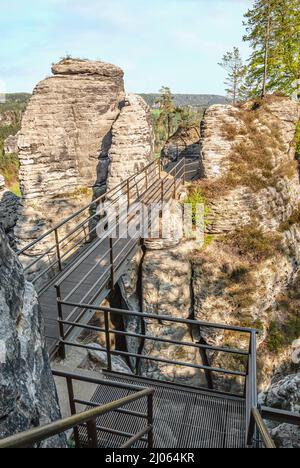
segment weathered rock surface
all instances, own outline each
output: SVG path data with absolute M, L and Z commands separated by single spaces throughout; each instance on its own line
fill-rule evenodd
M 60 418 L 60 412 L 54 383 L 45 344 L 43 323 L 36 296 L 33 286 L 25 280 L 22 267 L 10 247 L 2 229 L 0 229 L 0 314 L 1 318 L 0 333 L 0 439 L 56 420 Z M 65 436 L 59 436 L 42 443 L 42 447 L 65 447 Z
M 5 186 L 5 182 L 4 178 L 0 173 L 0 224 L 9 238 L 11 245 L 14 245 L 14 228 L 17 222 L 18 216 L 18 210 L 20 201 L 19 197 L 18 197 L 8 190 Z
M 162 151 L 162 156 L 165 161 L 165 163 L 169 162 L 173 162 L 183 158 L 194 160 L 200 159 L 200 129 L 195 126 L 190 128 L 179 127 L 179 128 L 174 135 L 169 138 Z
M 67 59 L 52 67 L 55 75 L 38 84 L 24 114 L 18 142 L 20 163 L 20 180 L 23 197 L 22 212 L 16 233 L 21 245 L 27 243 L 47 229 L 91 201 L 93 186 L 105 182 L 107 167 L 107 155 L 111 139 L 110 134 L 112 125 L 119 114 L 124 97 L 123 72 L 117 67 L 101 62 L 82 61 Z
M 108 362 L 107 361 L 107 355 L 106 350 L 96 343 L 88 345 L 96 349 L 88 351 L 89 359 L 101 369 L 107 369 Z M 122 358 L 118 356 L 112 356 L 112 370 L 115 372 L 123 373 L 128 375 L 132 374 L 130 369 Z
M 154 159 L 154 135 L 151 116 L 150 109 L 143 99 L 139 95 L 129 94 L 120 115 L 114 124 L 112 130 L 112 143 L 109 152 L 110 163 L 107 184 L 108 190 L 110 190 L 134 174 L 140 171 Z
M 17 135 L 11 135 L 7 138 L 6 139 L 4 143 L 4 153 L 7 154 L 17 154 L 18 152 L 18 141 L 19 133 L 15 134 Z
M 272 385 L 268 391 L 264 394 L 260 395 L 260 403 L 265 406 L 298 414 L 300 414 L 300 373 L 288 376 Z M 271 434 L 277 446 L 281 448 L 300 448 L 300 427 L 284 424 L 278 425 L 274 427 L 274 423 L 269 425 L 271 429 Z
M 289 218 L 297 205 L 300 194 L 299 176 L 294 164 L 295 154 L 294 140 L 295 134 L 295 127 L 300 117 L 300 105 L 286 98 L 269 97 L 258 110 L 252 110 L 253 103 L 248 103 L 240 109 L 227 105 L 215 105 L 207 110 L 202 125 L 201 137 L 202 145 L 202 163 L 205 176 L 209 182 L 216 182 L 215 188 L 211 186 L 209 226 L 208 230 L 214 234 L 229 232 L 247 223 L 255 215 L 258 225 L 267 230 L 276 229 Z

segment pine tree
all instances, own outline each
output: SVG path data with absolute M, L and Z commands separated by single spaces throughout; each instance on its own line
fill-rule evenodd
M 247 33 L 244 38 L 245 41 L 249 41 L 253 50 L 250 58 L 247 77 L 248 95 L 260 95 L 264 96 L 268 92 L 280 91 L 291 96 L 300 84 L 299 80 L 300 66 L 300 4 L 299 0 L 255 0 L 253 8 L 247 12 L 245 16 L 246 20 L 245 24 Z
M 167 135 L 167 139 L 169 139 L 173 132 L 173 123 L 176 112 L 176 108 L 174 104 L 173 96 L 171 92 L 170 88 L 163 86 L 160 91 L 160 97 L 157 102 L 160 106 L 161 113 L 159 119 L 161 123 L 166 123 Z
M 226 91 L 228 96 L 232 101 L 234 105 L 243 98 L 242 89 L 243 83 L 246 73 L 246 69 L 244 65 L 238 48 L 235 46 L 232 52 L 228 52 L 223 56 L 222 61 L 218 64 L 226 70 L 228 74 L 225 83 L 227 87 Z

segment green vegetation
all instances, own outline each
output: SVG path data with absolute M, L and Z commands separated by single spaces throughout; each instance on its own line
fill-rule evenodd
M 174 102 L 174 97 L 172 94 L 170 89 L 166 87 L 162 87 L 160 94 L 156 102 L 157 108 L 151 110 L 154 125 L 156 145 L 155 143 L 155 152 L 160 153 L 162 148 L 168 139 L 177 131 L 179 127 L 185 128 L 189 128 L 196 125 L 198 128 L 200 125 L 200 121 L 203 115 L 203 112 L 187 107 L 177 107 Z
M 246 34 L 243 39 L 249 42 L 253 50 L 249 60 L 248 71 L 245 88 L 250 90 L 250 95 L 255 96 L 264 95 L 271 92 L 281 91 L 291 97 L 297 90 L 300 98 L 300 83 L 299 79 L 300 61 L 300 51 L 299 47 L 300 39 L 300 5 L 299 0 L 255 0 L 253 6 L 245 15 Z
M 20 196 L 20 190 L 18 181 L 19 173 L 19 160 L 17 155 L 14 154 L 4 155 L 4 143 L 7 137 L 11 135 L 16 135 L 19 130 L 20 130 L 22 113 L 26 106 L 30 97 L 30 94 L 24 93 L 19 93 L 17 94 L 10 94 L 6 95 L 6 102 L 0 104 L 0 115 L 3 114 L 7 116 L 7 120 L 11 124 L 0 127 L 0 172 L 4 177 L 7 185 L 16 195 Z
M 188 196 L 184 201 L 184 204 L 187 204 L 192 205 L 192 214 L 193 224 L 196 225 L 197 219 L 197 206 L 200 205 L 204 205 L 204 213 L 205 221 L 204 219 L 205 224 L 207 222 L 206 217 L 210 214 L 210 210 L 206 203 L 205 199 L 202 194 L 199 188 L 193 188 L 190 192 Z
M 227 87 L 226 91 L 229 98 L 232 101 L 233 105 L 242 100 L 244 96 L 243 91 L 243 84 L 246 73 L 246 68 L 241 57 L 239 49 L 236 47 L 234 47 L 232 52 L 228 52 L 223 56 L 222 61 L 218 64 L 227 71 L 227 78 L 225 84 Z
M 296 317 L 289 317 L 285 323 L 279 324 L 275 322 L 272 322 L 268 331 L 267 346 L 270 351 L 277 354 L 279 353 L 292 344 L 294 340 L 298 339 L 300 335 L 300 321 L 299 317 L 295 316 Z

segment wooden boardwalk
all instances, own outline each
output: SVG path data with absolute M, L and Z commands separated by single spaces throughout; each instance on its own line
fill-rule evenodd
M 228 397 L 218 396 L 208 392 L 187 389 L 179 386 L 172 386 L 165 383 L 151 382 L 150 386 L 155 389 L 153 404 L 154 408 L 154 447 L 159 449 L 164 448 L 172 449 L 217 448 L 245 448 L 246 418 L 245 401 Z M 145 421 L 139 417 L 117 413 L 108 413 L 97 420 L 97 426 L 108 429 L 108 432 L 98 430 L 98 446 L 104 448 L 117 448 L 125 444 L 128 438 L 120 435 L 113 435 L 113 431 L 128 432 L 128 427 L 132 433 L 138 433 L 145 425 Z M 133 392 L 120 388 L 99 386 L 91 400 L 91 406 L 95 403 L 100 406 L 128 395 Z M 149 382 L 139 378 L 132 378 L 108 373 L 107 378 L 111 381 L 115 381 L 145 388 L 149 387 Z M 127 405 L 126 410 L 147 414 L 147 400 L 143 399 Z M 87 432 L 85 428 L 80 429 L 82 444 L 87 438 Z M 134 448 L 147 448 L 147 442 L 139 441 Z

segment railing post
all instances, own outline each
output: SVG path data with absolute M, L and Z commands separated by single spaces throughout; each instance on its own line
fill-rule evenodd
M 96 420 L 92 420 L 92 421 L 87 422 L 88 443 L 88 448 L 98 448 L 97 428 L 96 424 Z
M 162 164 L 161 159 L 158 160 L 159 170 L 159 179 L 161 179 L 162 175 Z
M 112 371 L 112 361 L 111 352 L 110 333 L 109 331 L 110 327 L 110 315 L 108 311 L 104 311 L 105 325 L 105 331 L 106 345 L 107 355 L 108 371 Z
M 200 348 L 200 353 L 203 364 L 206 367 L 211 367 L 211 364 L 207 355 L 207 353 L 206 349 Z M 205 370 L 205 375 L 208 387 L 212 391 L 214 387 L 213 382 L 212 373 L 209 369 Z M 207 344 L 203 337 L 201 337 L 199 341 L 200 346 L 201 345 L 205 345 Z
M 111 283 L 110 287 L 111 291 L 113 291 L 115 284 L 115 280 L 114 261 L 114 244 L 113 239 L 114 238 L 110 237 L 110 263 L 111 277 L 110 281 Z
M 64 360 L 66 357 L 66 351 L 64 342 L 65 340 L 64 328 L 64 324 L 62 323 L 63 319 L 63 314 L 61 300 L 61 290 L 59 285 L 55 285 L 57 297 L 58 316 L 59 330 L 60 338 L 59 351 L 58 351 L 60 358 Z
M 174 199 L 176 199 L 176 195 L 177 191 L 176 192 L 177 180 L 177 164 L 175 168 L 174 183 Z
M 127 181 L 127 197 L 128 209 L 130 206 L 130 183 L 128 179 Z
M 154 447 L 154 440 L 153 427 L 154 423 L 153 406 L 153 394 L 152 394 L 148 396 L 148 426 L 152 428 L 151 429 L 148 434 L 148 448 L 151 449 Z
M 70 407 L 71 414 L 72 416 L 77 414 L 76 407 L 74 400 L 74 393 L 73 382 L 71 377 L 66 377 L 68 391 Z M 78 427 L 74 427 L 74 436 L 75 446 L 76 448 L 80 448 L 80 441 Z
M 62 263 L 61 259 L 59 243 L 58 229 L 56 228 L 54 232 L 55 232 L 55 236 L 56 248 L 58 263 L 59 271 L 61 272 L 63 271 L 62 267 Z
M 183 179 L 183 185 L 185 185 L 186 181 L 186 159 L 184 156 L 183 160 L 184 164 Z

